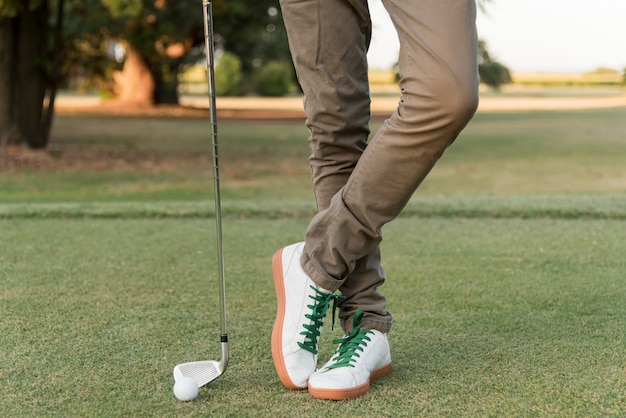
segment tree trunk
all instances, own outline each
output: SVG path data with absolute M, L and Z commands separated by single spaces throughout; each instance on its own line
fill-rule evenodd
M 47 36 L 47 2 L 44 1 L 39 9 L 26 11 L 14 18 L 0 20 L 0 144 L 27 144 L 32 148 L 44 148 L 47 144 L 47 139 L 41 133 L 41 117 L 46 85 L 46 76 L 45 71 Z
M 178 92 L 178 85 L 167 84 L 163 82 L 157 83 L 155 94 L 155 99 L 156 103 L 161 104 L 171 104 L 176 105 L 179 103 Z
M 163 61 L 167 61 L 167 63 L 164 62 L 157 65 L 155 69 L 153 66 L 153 72 L 155 75 L 155 100 L 157 104 L 179 104 L 178 93 L 178 66 L 168 58 L 163 58 Z
M 146 58 L 136 49 L 131 46 L 127 46 L 124 64 L 122 71 L 114 73 L 115 89 L 118 101 L 129 104 L 148 106 L 159 104 L 178 104 L 178 65 L 174 63 L 167 64 L 161 61 L 167 61 L 171 58 L 163 57 L 160 62 L 150 64 Z
M 49 141 L 52 125 L 55 107 L 56 94 L 59 84 L 59 75 L 60 63 L 59 56 L 62 52 L 63 45 L 62 38 L 62 33 L 64 18 L 64 10 L 65 0 L 57 0 L 56 19 L 56 26 L 54 32 L 52 49 L 51 68 L 48 75 L 49 79 L 48 86 L 48 103 L 44 110 L 41 125 L 41 135 L 46 143 Z
M 15 54 L 14 27 L 15 23 L 15 19 L 0 19 L 0 145 L 18 144 L 23 140 L 20 135 L 20 132 L 15 114 L 15 108 L 13 105 L 13 87 L 15 83 L 13 75 L 14 73 L 13 66 Z
M 147 63 L 138 51 L 130 46 L 126 48 L 126 56 L 122 71 L 114 73 L 114 79 L 116 86 L 116 91 L 119 101 L 130 104 L 149 106 L 153 105 L 155 101 L 155 83 L 154 78 Z
M 21 96 L 21 106 L 18 116 L 19 122 L 25 134 L 28 145 L 32 148 L 45 148 L 48 140 L 42 134 L 41 129 L 42 111 L 47 82 L 46 68 L 47 58 L 47 37 L 48 33 L 47 20 L 48 5 L 45 1 L 37 10 L 24 12 L 21 16 L 21 20 L 18 47 L 17 76 L 19 90 L 17 94 Z

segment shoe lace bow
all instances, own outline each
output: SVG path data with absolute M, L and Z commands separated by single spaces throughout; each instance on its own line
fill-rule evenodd
M 332 303 L 332 327 L 334 327 L 335 315 L 337 300 L 344 297 L 333 293 L 329 294 L 320 291 L 314 286 L 309 286 L 314 290 L 314 294 L 309 296 L 315 303 L 306 306 L 312 311 L 304 316 L 312 322 L 303 324 L 305 330 L 299 333 L 305 337 L 303 342 L 298 342 L 299 347 L 308 351 L 315 355 L 318 352 L 317 347 L 322 325 L 327 312 Z
M 342 367 L 355 367 L 353 363 L 360 355 L 358 353 L 363 351 L 363 346 L 367 346 L 367 341 L 371 341 L 370 337 L 367 335 L 373 332 L 370 330 L 361 330 L 361 321 L 364 314 L 363 310 L 358 310 L 353 319 L 353 330 L 341 338 L 333 341 L 334 344 L 339 344 L 339 345 L 332 360 L 334 362 L 327 366 L 328 369 L 332 369 Z

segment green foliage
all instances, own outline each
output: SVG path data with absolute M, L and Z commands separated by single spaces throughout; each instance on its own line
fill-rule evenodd
M 279 0 L 215 0 L 213 5 L 215 26 L 215 32 L 220 37 L 219 47 L 238 56 L 242 61 L 243 72 L 246 77 L 251 76 L 255 69 L 270 60 L 287 61 L 291 60 L 288 47 L 286 32 L 279 8 Z
M 286 95 L 290 91 L 293 86 L 293 69 L 291 64 L 283 61 L 271 61 L 261 67 L 256 79 L 256 89 L 259 94 L 263 96 L 269 96 L 278 97 Z
M 63 52 L 65 74 L 75 71 L 84 72 L 91 84 L 105 90 L 112 90 L 112 72 L 121 69 L 122 64 L 115 61 L 110 53 L 115 42 L 137 51 L 144 60 L 155 80 L 157 89 L 156 98 L 170 101 L 171 92 L 176 90 L 178 70 L 190 62 L 198 59 L 198 55 L 191 53 L 194 46 L 203 44 L 202 3 L 196 0 L 160 1 L 126 0 L 66 0 Z
M 113 82 L 112 73 L 122 68 L 122 63 L 116 62 L 111 56 L 111 49 L 123 28 L 117 20 L 112 19 L 107 9 L 101 0 L 66 0 L 65 17 L 63 31 L 63 52 L 62 73 L 64 83 L 68 83 L 71 75 L 78 72 L 86 74 L 80 85 L 71 87 L 81 90 L 97 89 L 110 94 L 113 90 Z
M 512 83 L 512 78 L 509 70 L 506 66 L 495 60 L 491 57 L 488 51 L 486 42 L 483 40 L 479 40 L 478 49 L 479 73 L 481 82 L 487 85 L 496 91 L 499 91 L 502 85 Z
M 157 88 L 175 92 L 179 73 L 185 66 L 200 60 L 204 39 L 201 1 L 195 0 L 183 0 L 163 2 L 135 0 L 68 0 L 69 4 L 67 8 L 67 56 L 73 64 L 86 69 L 96 80 L 99 87 L 106 87 L 113 69 L 119 69 L 120 65 L 111 60 L 107 53 L 111 40 L 119 41 L 136 50 L 144 57 L 157 81 Z M 240 68 L 236 73 L 227 76 L 227 94 L 238 95 L 243 92 L 243 82 L 237 79 L 251 79 L 253 69 L 270 60 L 290 61 L 286 36 L 277 0 L 262 0 L 253 2 L 238 0 L 214 0 L 213 5 L 214 21 L 217 49 L 238 57 Z M 176 45 L 185 47 L 185 56 L 168 55 L 168 48 Z M 220 80 L 220 88 L 225 87 Z
M 243 77 L 241 60 L 234 54 L 230 53 L 224 53 L 219 59 L 216 65 L 215 72 L 215 93 L 219 96 L 240 96 L 243 90 Z
M 6 17 L 11 18 L 15 17 L 20 13 L 25 10 L 34 10 L 40 7 L 46 0 L 0 0 L 0 17 Z
M 479 70 L 481 82 L 493 88 L 494 90 L 499 91 L 502 85 L 512 83 L 512 78 L 508 68 L 502 64 L 498 62 L 489 62 L 491 63 L 486 63 L 479 66 Z
M 586 73 L 586 74 L 591 75 L 610 76 L 614 76 L 618 74 L 618 72 L 616 69 L 603 67 L 599 67 L 594 70 Z
M 202 3 L 198 0 L 158 1 L 146 0 L 65 0 L 62 47 L 53 52 L 61 58 L 59 76 L 62 83 L 67 81 L 70 74 L 80 72 L 88 81 L 82 85 L 105 91 L 113 91 L 112 74 L 123 65 L 111 58 L 111 45 L 117 42 L 135 50 L 142 56 L 156 81 L 157 96 L 168 102 L 176 90 L 179 72 L 186 66 L 199 61 L 204 40 Z M 272 60 L 290 62 L 290 58 L 285 30 L 277 0 L 262 0 L 251 2 L 247 0 L 214 0 L 213 5 L 217 49 L 237 56 L 241 63 L 242 78 L 251 80 L 254 70 Z M 27 7 L 32 8 L 42 4 L 46 0 L 0 0 L 0 15 L 12 17 Z M 231 86 L 235 94 L 241 94 L 243 87 Z M 48 0 L 52 11 L 59 0 Z M 55 26 L 55 16 L 50 13 L 50 25 Z
M 141 0 L 101 0 L 104 6 L 106 6 L 110 13 L 112 17 L 118 18 L 124 16 L 132 17 L 137 15 L 141 13 L 143 5 Z

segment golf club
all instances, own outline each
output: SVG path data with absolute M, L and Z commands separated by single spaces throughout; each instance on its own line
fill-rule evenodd
M 210 100 L 210 121 L 212 129 L 211 139 L 212 143 L 213 170 L 215 201 L 216 234 L 217 248 L 219 291 L 221 334 L 220 340 L 221 344 L 221 357 L 220 361 L 212 360 L 197 361 L 179 364 L 174 367 L 173 373 L 175 382 L 184 377 L 192 377 L 200 388 L 218 378 L 226 371 L 229 359 L 228 342 L 226 327 L 226 313 L 224 265 L 222 234 L 221 202 L 218 157 L 218 141 L 215 88 L 214 57 L 214 42 L 212 4 L 211 0 L 203 0 L 204 26 L 209 96 Z

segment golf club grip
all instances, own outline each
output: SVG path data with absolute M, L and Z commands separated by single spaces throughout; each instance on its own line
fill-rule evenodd
M 203 0 L 205 44 L 207 63 L 208 86 L 210 103 L 210 121 L 212 130 L 211 134 L 215 203 L 216 232 L 218 267 L 219 290 L 220 306 L 220 319 L 222 339 L 227 335 L 226 326 L 226 313 L 225 290 L 223 245 L 222 236 L 221 198 L 220 187 L 217 118 L 216 106 L 214 56 L 214 37 L 212 3 L 210 0 Z

